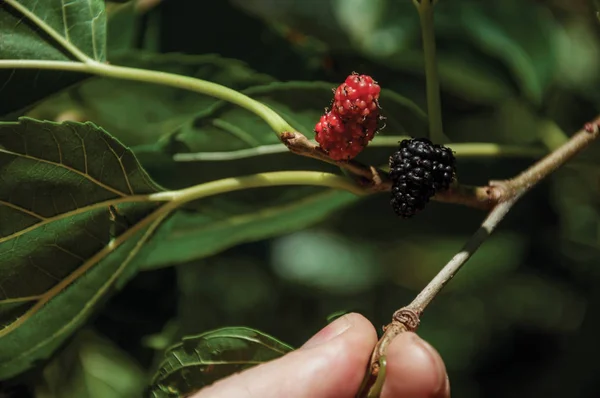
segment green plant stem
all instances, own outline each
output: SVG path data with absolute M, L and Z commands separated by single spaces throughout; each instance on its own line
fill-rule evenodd
M 41 69 L 80 72 L 104 77 L 164 85 L 192 91 L 233 103 L 259 116 L 279 135 L 285 132 L 296 131 L 285 120 L 269 107 L 237 91 L 215 83 L 180 75 L 157 71 L 111 65 L 92 61 L 82 62 L 49 61 L 39 60 L 0 60 L 0 69 Z
M 422 39 L 425 67 L 427 99 L 429 124 L 430 139 L 436 143 L 443 143 L 448 141 L 443 131 L 439 80 L 436 49 L 434 21 L 434 7 L 433 0 L 413 0 L 417 8 L 419 14 L 422 34 Z
M 285 120 L 269 107 L 237 91 L 215 83 L 180 75 L 157 71 L 125 67 L 105 64 L 95 63 L 88 66 L 87 71 L 98 75 L 112 78 L 158 84 L 189 90 L 223 100 L 239 106 L 255 114 L 263 119 L 276 133 L 280 134 L 287 131 L 294 131 L 294 128 L 289 125 Z
M 540 157 L 547 153 L 543 148 L 528 146 L 521 146 L 501 145 L 493 143 L 458 143 L 448 145 L 455 153 L 456 157 L 465 158 L 506 157 L 516 157 L 535 158 Z M 278 144 L 262 145 L 250 148 L 232 151 L 208 152 L 186 153 L 179 153 L 174 155 L 174 160 L 183 162 L 206 161 L 227 161 L 288 152 L 288 149 Z M 400 140 L 411 138 L 407 136 L 382 136 L 374 139 L 367 148 L 384 147 L 397 147 Z M 315 140 L 310 140 L 313 144 Z
M 304 185 L 328 187 L 329 188 L 344 190 L 357 195 L 365 195 L 369 193 L 362 189 L 346 177 L 334 174 L 314 171 L 282 171 L 278 172 L 272 172 L 262 173 L 246 176 L 227 178 L 209 182 L 175 191 L 159 192 L 148 196 L 149 201 L 164 201 L 171 202 L 171 207 L 178 207 L 182 204 L 206 197 L 224 193 L 253 188 L 277 186 Z

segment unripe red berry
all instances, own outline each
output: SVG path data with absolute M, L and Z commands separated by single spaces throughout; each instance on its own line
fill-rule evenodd
M 335 91 L 332 110 L 321 117 L 314 130 L 316 134 L 315 139 L 332 160 L 348 160 L 357 156 L 368 144 L 374 138 L 379 126 L 379 122 L 382 118 L 379 113 L 379 106 L 378 101 L 380 90 L 379 85 L 369 76 L 352 73 Z

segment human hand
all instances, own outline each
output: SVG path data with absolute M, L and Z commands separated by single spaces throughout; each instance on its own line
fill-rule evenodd
M 265 363 L 219 381 L 197 393 L 193 398 L 354 398 L 360 386 L 372 351 L 377 341 L 376 333 L 372 324 L 362 316 L 357 314 L 347 314 L 331 323 L 314 336 L 300 348 L 278 359 Z M 407 332 L 396 337 L 387 349 L 387 372 L 381 398 L 447 398 L 451 396 L 445 366 L 436 350 L 413 333 Z

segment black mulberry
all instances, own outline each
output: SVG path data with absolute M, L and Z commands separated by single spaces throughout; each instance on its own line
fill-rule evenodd
M 391 204 L 394 211 L 398 216 L 405 218 L 411 217 L 422 210 L 436 192 L 447 190 L 455 177 L 455 159 L 452 151 L 448 148 L 441 145 L 433 144 L 430 140 L 423 138 L 406 139 L 401 142 L 399 148 L 390 158 L 390 177 L 393 182 Z

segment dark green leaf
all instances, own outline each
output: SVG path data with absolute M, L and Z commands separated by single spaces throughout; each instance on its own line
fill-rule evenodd
M 15 375 L 31 366 L 36 360 L 48 357 L 72 332 L 86 320 L 95 307 L 117 282 L 123 282 L 135 272 L 134 259 L 153 231 L 166 215 L 158 204 L 149 201 L 148 195 L 161 190 L 140 166 L 132 153 L 104 131 L 90 123 L 83 124 L 72 122 L 60 124 L 23 118 L 18 122 L 0 123 L 0 178 L 2 182 L 0 193 L 0 326 L 0 380 Z
M 180 397 L 198 390 L 216 381 L 232 374 L 262 363 L 275 359 L 293 350 L 293 348 L 259 331 L 243 327 L 228 327 L 185 338 L 181 343 L 170 348 L 165 354 L 166 358 L 161 364 L 153 380 L 148 396 L 156 398 L 169 397 Z
M 108 130 L 127 145 L 153 144 L 162 137 L 172 133 L 196 114 L 217 103 L 217 99 L 188 91 L 159 85 L 130 81 L 115 80 L 97 77 L 86 81 L 61 96 L 62 104 L 57 105 L 57 99 L 53 98 L 37 109 L 35 115 L 42 118 L 55 118 L 65 111 L 77 110 L 85 120 L 90 120 Z M 253 85 L 267 83 L 275 80 L 268 76 L 255 72 L 239 61 L 222 58 L 216 55 L 190 56 L 179 54 L 166 54 L 160 55 L 144 52 L 130 51 L 110 59 L 114 63 L 124 66 L 155 70 L 195 77 L 221 84 L 234 89 L 243 89 Z
M 65 54 L 65 48 L 48 36 L 40 33 L 40 25 L 45 24 L 59 35 L 61 39 L 75 46 L 89 57 L 97 61 L 104 61 L 106 57 L 106 21 L 105 6 L 103 0 L 72 0 L 67 3 L 63 0 L 45 0 L 41 2 L 37 0 L 3 0 L 0 4 L 0 29 L 3 39 L 0 45 L 0 53 L 3 59 L 66 60 L 70 59 Z M 34 22 L 28 17 L 23 15 L 15 5 L 20 5 L 40 19 L 40 23 Z
M 107 58 L 112 61 L 116 55 L 133 50 L 145 50 L 160 53 L 160 42 L 162 30 L 162 25 L 159 13 L 150 9 L 159 3 L 155 0 L 141 2 L 138 0 L 130 0 L 124 4 L 107 4 L 107 11 L 108 20 L 107 31 Z
M 35 398 L 125 398 L 140 397 L 146 385 L 146 376 L 142 368 L 130 357 L 109 340 L 90 330 L 80 331 L 64 350 L 45 367 L 42 373 L 43 380 L 35 386 Z
M 144 36 L 143 26 L 140 25 L 142 15 L 135 9 L 135 1 L 126 0 L 121 2 L 129 4 L 109 4 L 106 6 L 108 19 L 107 28 L 107 48 L 108 58 L 112 60 L 113 54 L 134 49 L 139 35 Z
M 70 43 L 92 59 L 103 62 L 106 58 L 106 24 L 105 5 L 103 0 L 72 0 L 68 2 L 61 0 L 1 0 L 0 8 L 0 60 L 47 60 L 66 61 L 74 58 L 59 41 Z M 29 106 L 41 99 L 83 78 L 85 75 L 53 71 L 0 69 L 0 78 L 2 94 L 0 98 L 0 117 Z M 52 30 L 61 38 L 56 41 L 40 28 L 41 24 Z M 36 16 L 40 21 L 35 21 L 18 10 L 19 5 Z
M 221 197 L 207 205 L 206 203 L 194 213 L 179 212 L 173 215 L 157 233 L 156 240 L 164 244 L 147 248 L 143 268 L 148 269 L 163 267 L 193 260 L 216 254 L 237 244 L 255 241 L 295 231 L 315 224 L 335 212 L 358 201 L 358 197 L 346 192 L 327 190 L 317 193 L 311 190 L 297 188 L 288 190 L 289 195 L 298 198 L 286 202 L 285 196 L 280 195 L 270 199 L 280 202 L 280 205 L 269 205 L 256 200 L 246 204 L 244 208 L 239 208 L 243 203 L 229 203 Z

